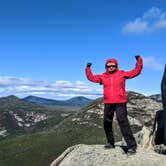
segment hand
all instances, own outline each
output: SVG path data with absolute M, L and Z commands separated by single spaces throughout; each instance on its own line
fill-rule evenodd
M 140 57 L 140 55 L 137 55 L 135 57 L 137 61 Z
M 92 63 L 87 63 L 86 67 L 91 67 Z

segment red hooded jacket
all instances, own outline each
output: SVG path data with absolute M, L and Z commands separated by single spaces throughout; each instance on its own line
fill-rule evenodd
M 93 75 L 90 67 L 86 67 L 86 73 L 87 79 L 93 82 L 98 83 L 102 82 L 103 86 L 104 103 L 106 104 L 107 103 L 123 103 L 127 102 L 127 99 L 125 89 L 125 80 L 128 79 L 132 78 L 140 74 L 143 64 L 142 59 L 140 56 L 137 60 L 136 65 L 134 69 L 130 71 L 126 71 L 120 70 L 118 68 L 118 64 L 116 59 L 109 59 L 107 60 L 105 65 L 110 62 L 114 62 L 117 66 L 117 68 L 115 72 L 111 74 L 108 71 L 106 67 L 106 72 L 102 73 L 104 74 L 97 75 Z

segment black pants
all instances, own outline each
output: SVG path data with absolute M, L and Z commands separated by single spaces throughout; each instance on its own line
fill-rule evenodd
M 114 138 L 112 126 L 113 119 L 114 115 L 114 110 L 116 113 L 117 121 L 118 121 L 120 128 L 122 134 L 127 144 L 128 148 L 136 148 L 137 146 L 135 139 L 133 136 L 129 123 L 127 116 L 127 110 L 126 103 L 118 103 L 116 104 L 105 104 L 104 107 L 104 128 L 107 139 L 107 141 L 111 143 L 112 144 L 114 144 Z

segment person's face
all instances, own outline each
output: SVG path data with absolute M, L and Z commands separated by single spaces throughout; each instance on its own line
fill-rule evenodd
M 115 72 L 117 68 L 118 67 L 114 64 L 115 65 L 106 65 L 108 71 L 111 73 Z

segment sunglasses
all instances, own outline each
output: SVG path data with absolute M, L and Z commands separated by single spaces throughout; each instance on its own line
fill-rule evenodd
M 110 65 L 105 67 L 109 68 L 113 67 L 111 68 L 116 68 L 118 66 L 114 65 Z

